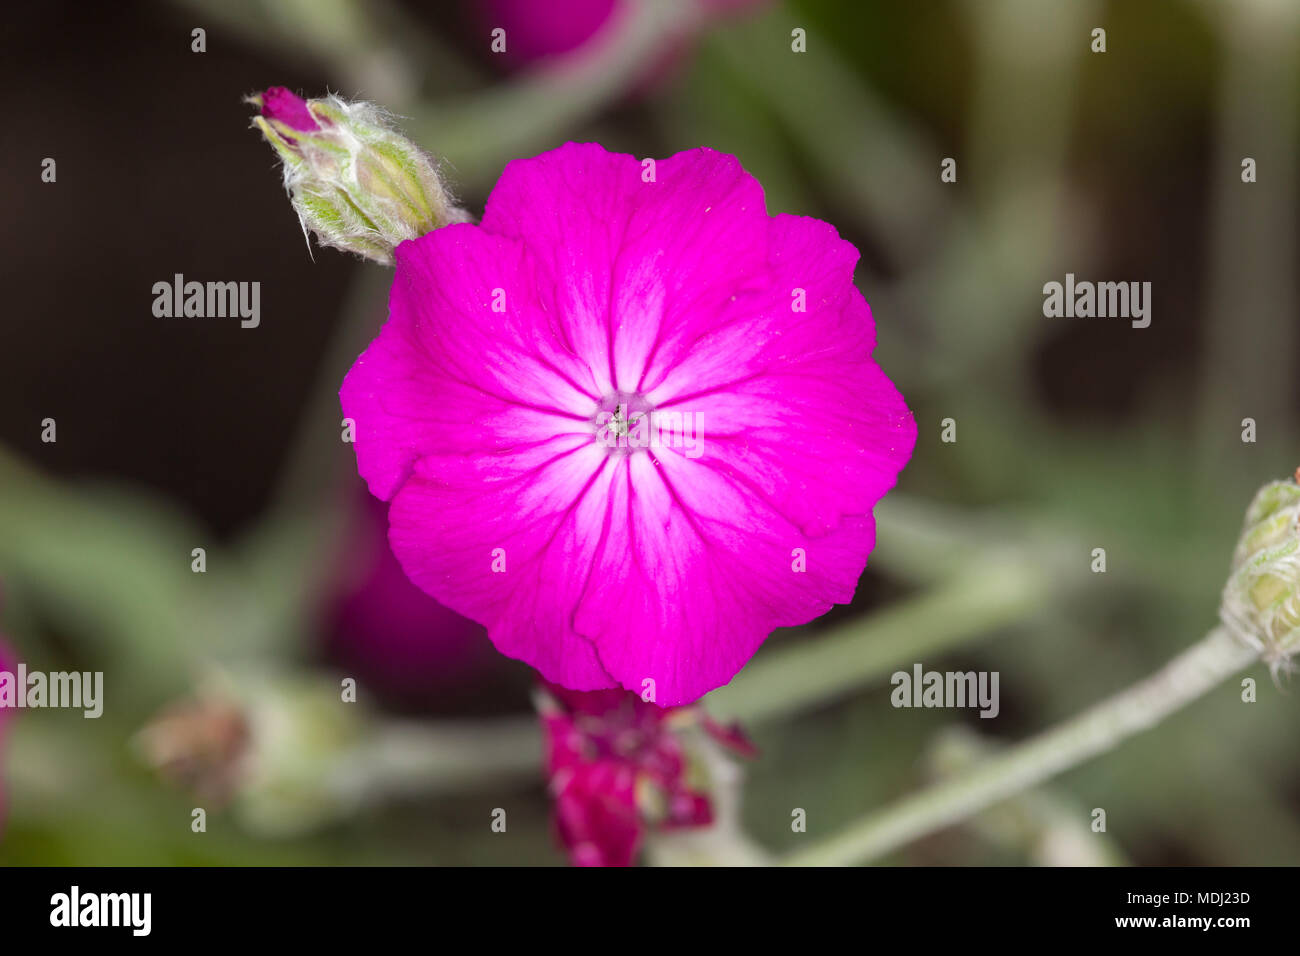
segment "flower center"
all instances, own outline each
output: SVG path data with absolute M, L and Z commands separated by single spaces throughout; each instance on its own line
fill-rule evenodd
M 653 419 L 653 407 L 641 393 L 619 391 L 605 396 L 598 404 L 592 420 L 597 442 L 603 445 L 612 453 L 629 453 L 636 449 L 648 447 L 651 443 Z

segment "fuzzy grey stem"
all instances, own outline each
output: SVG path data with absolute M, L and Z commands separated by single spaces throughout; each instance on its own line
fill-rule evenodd
M 1110 749 L 1130 737 L 1149 728 L 1257 660 L 1260 654 L 1220 626 L 1151 676 L 1056 727 L 1022 743 L 967 774 L 935 786 L 864 818 L 846 831 L 785 859 L 787 865 L 849 865 L 869 861 L 934 831 L 959 822 L 989 806 Z

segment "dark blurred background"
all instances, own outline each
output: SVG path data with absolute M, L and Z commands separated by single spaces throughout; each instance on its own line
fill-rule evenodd
M 531 721 L 528 668 L 495 655 L 478 628 L 432 608 L 399 577 L 338 430 L 337 383 L 384 318 L 388 270 L 306 244 L 243 96 L 272 85 L 379 101 L 447 167 L 463 204 L 477 212 L 505 161 L 581 138 L 647 157 L 705 144 L 735 154 L 766 186 L 770 210 L 826 218 L 863 252 L 857 277 L 879 324 L 878 358 L 915 410 L 921 438 L 897 493 L 880 508 L 881 543 L 853 606 L 773 641 L 712 707 L 750 722 L 763 756 L 747 767 L 743 825 L 771 851 L 798 847 L 789 808 L 805 807 L 823 838 L 872 807 L 1068 715 L 1145 674 L 1211 627 L 1241 516 L 1254 488 L 1297 467 L 1296 144 L 1300 7 L 1284 0 L 1102 2 L 813 0 L 747 3 L 536 2 L 155 2 L 10 4 L 3 39 L 4 334 L 0 368 L 0 630 L 30 667 L 104 669 L 110 698 L 102 721 L 36 711 L 14 723 L 4 764 L 10 798 L 0 861 L 11 863 L 262 862 L 556 862 Z M 1300 860 L 1300 775 L 1294 702 L 1261 672 L 1258 704 L 1228 685 L 1150 734 L 1036 792 L 894 854 L 898 863 L 1290 864 Z M 192 786 L 230 772 L 228 758 L 209 754 L 178 781 L 161 781 L 142 757 L 139 729 L 202 687 L 241 701 L 252 686 L 282 709 L 244 729 L 264 768 L 221 797 L 202 839 L 189 831 Z M 1000 719 L 888 707 L 888 673 L 921 660 L 928 667 L 997 669 L 1003 675 Z M 1152 323 L 1043 317 L 1042 286 L 1070 272 L 1082 279 L 1152 282 Z M 152 285 L 178 273 L 187 279 L 261 282 L 261 321 L 155 318 Z M 321 729 L 304 700 L 339 673 L 358 675 L 370 703 L 364 723 Z M 790 680 L 819 640 L 839 641 L 838 680 Z M 347 747 L 371 753 L 346 782 L 318 780 Z M 517 806 L 508 844 L 487 833 L 487 810 Z M 489 52 L 492 24 L 520 38 L 507 58 Z M 1092 807 L 1108 809 L 1109 833 L 1087 831 Z M 190 573 L 193 547 L 207 549 L 209 573 Z M 1094 547 L 1107 548 L 1107 573 L 1089 571 Z M 940 182 L 943 158 L 957 159 L 957 183 Z M 1242 183 L 1242 158 L 1257 160 L 1258 182 Z M 42 158 L 57 160 L 57 182 L 40 181 Z M 791 52 L 791 29 L 807 31 L 807 53 Z M 41 441 L 44 418 L 57 420 L 57 443 Z M 193 28 L 206 29 L 206 52 L 191 52 Z M 1256 421 L 1256 442 L 1241 441 L 1244 418 Z M 1096 27 L 1106 30 L 1106 52 L 1091 52 Z M 959 440 L 939 440 L 950 416 Z

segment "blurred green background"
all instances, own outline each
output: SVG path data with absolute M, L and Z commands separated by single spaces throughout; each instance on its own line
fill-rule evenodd
M 440 158 L 467 207 L 478 210 L 505 161 L 578 138 L 646 157 L 706 145 L 737 155 L 766 188 L 769 210 L 826 218 L 862 251 L 857 279 L 877 318 L 879 362 L 907 397 L 921 430 L 914 458 L 878 515 L 881 539 L 853 605 L 770 640 L 735 682 L 704 700 L 715 714 L 743 719 L 762 754 L 744 767 L 742 828 L 772 854 L 796 849 L 992 750 L 1042 729 L 1144 676 L 1211 628 L 1242 514 L 1255 488 L 1300 466 L 1296 315 L 1297 109 L 1300 6 L 1283 0 L 790 0 L 749 5 L 626 1 L 594 41 L 530 63 L 489 53 L 490 13 L 474 3 L 383 0 L 162 0 L 95 7 L 59 2 L 10 10 L 3 65 L 6 320 L 0 371 L 0 631 L 29 669 L 104 671 L 105 716 L 31 710 L 9 725 L 1 763 L 8 804 L 0 852 L 3 864 L 557 864 L 526 667 L 493 655 L 480 634 L 456 636 L 454 662 L 403 643 L 418 667 L 368 643 L 373 620 L 341 610 L 377 563 L 351 450 L 338 439 L 337 383 L 383 319 L 388 271 L 306 246 L 241 95 L 273 85 L 375 99 Z M 1166 723 L 1050 784 L 885 857 L 898 864 L 1293 864 L 1300 860 L 1300 767 L 1295 696 L 1257 667 L 1258 703 L 1230 681 Z M 262 328 L 153 318 L 151 284 L 180 272 L 188 278 L 262 281 Z M 920 661 L 929 669 L 1000 671 L 1001 716 L 891 708 L 889 674 Z M 1042 286 L 1070 272 L 1083 279 L 1152 282 L 1152 323 L 1043 317 Z M 578 2 L 542 4 L 549 25 L 591 14 Z M 161 748 L 187 757 L 161 778 L 144 756 Z M 359 676 L 361 704 L 335 707 L 343 674 Z M 508 834 L 488 829 L 493 807 L 509 808 Z M 58 159 L 57 184 L 39 182 L 44 156 Z M 808 811 L 809 834 L 790 832 L 793 807 Z M 206 834 L 190 831 L 193 807 L 209 808 Z M 1107 834 L 1087 830 L 1096 807 L 1107 810 Z M 940 182 L 943 158 L 957 159 L 957 183 Z M 43 418 L 57 420 L 58 443 L 41 442 Z M 1258 182 L 1242 183 L 1242 158 L 1257 160 Z M 1107 573 L 1089 571 L 1096 547 L 1107 549 Z M 206 29 L 206 53 L 191 52 L 192 28 Z M 807 53 L 791 52 L 792 29 L 806 30 Z M 942 419 L 956 420 L 957 442 L 940 441 Z M 190 571 L 195 547 L 207 550 L 207 572 Z M 1096 27 L 1106 30 L 1106 53 L 1090 51 Z

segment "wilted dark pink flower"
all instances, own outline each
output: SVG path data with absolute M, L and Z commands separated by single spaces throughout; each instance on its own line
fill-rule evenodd
M 283 87 L 271 87 L 261 94 L 261 115 L 268 120 L 278 121 L 298 131 L 308 131 L 320 129 L 319 124 L 309 111 L 305 100 Z
M 574 864 L 586 866 L 627 866 L 633 862 L 648 828 L 670 829 L 709 826 L 714 819 L 709 794 L 688 785 L 688 756 L 673 725 L 701 719 L 697 708 L 661 708 L 623 690 L 579 692 L 548 684 L 540 695 L 540 709 L 546 744 L 546 768 L 554 801 L 557 834 Z M 753 750 L 737 728 L 724 730 L 706 719 L 702 726 L 728 747 L 748 755 Z
M 481 225 L 451 225 L 398 246 L 389 322 L 350 371 L 340 392 L 345 415 L 355 421 L 358 467 L 374 495 L 390 501 L 390 544 L 410 579 L 445 605 L 485 625 L 498 650 L 532 664 L 550 681 L 582 691 L 621 686 L 668 705 L 687 703 L 731 679 L 773 629 L 806 622 L 851 599 L 875 539 L 872 507 L 893 485 L 915 442 L 915 423 L 901 396 L 874 361 L 871 311 L 851 280 L 858 252 L 823 221 L 787 215 L 768 217 L 761 187 L 733 157 L 702 148 L 646 163 L 590 144 L 570 144 L 536 158 L 510 162 L 491 195 Z

